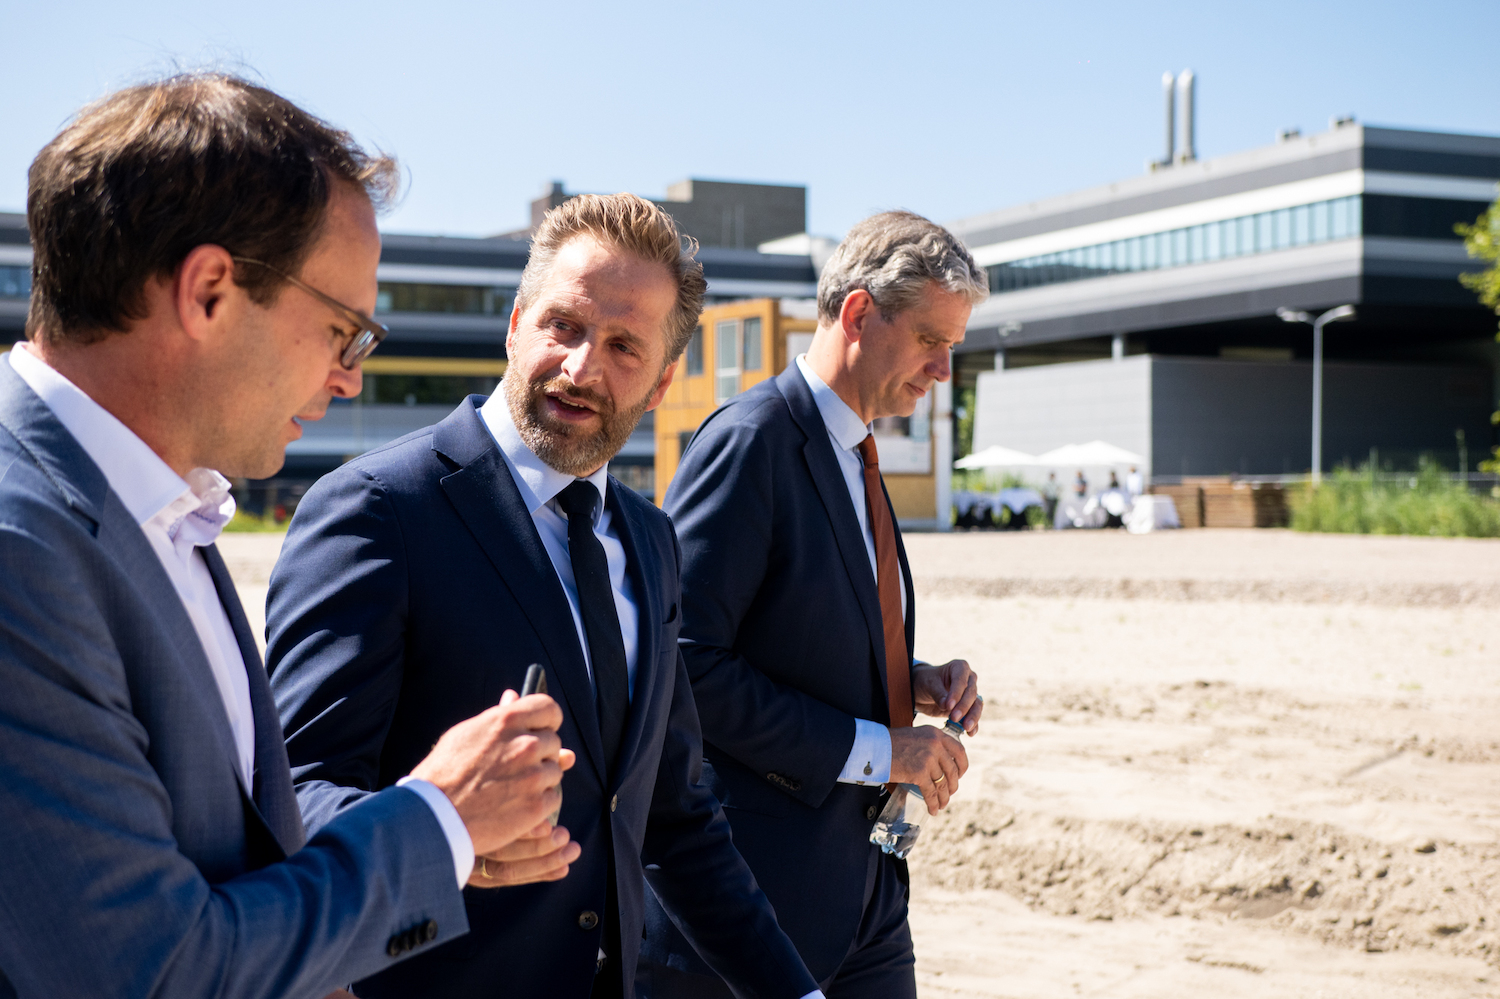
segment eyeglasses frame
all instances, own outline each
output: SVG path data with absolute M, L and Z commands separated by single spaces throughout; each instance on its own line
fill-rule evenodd
M 231 258 L 234 262 L 256 265 L 270 271 L 343 315 L 346 319 L 357 327 L 355 334 L 340 356 L 340 363 L 345 370 L 352 370 L 372 354 L 389 333 L 389 328 L 365 314 L 344 304 L 268 263 L 257 259 L 231 254 Z

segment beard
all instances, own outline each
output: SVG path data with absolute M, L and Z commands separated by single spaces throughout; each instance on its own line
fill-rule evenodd
M 617 410 L 613 400 L 591 389 L 576 387 L 564 374 L 525 382 L 518 376 L 507 376 L 502 381 L 503 391 L 515 425 L 523 441 L 547 465 L 564 474 L 580 477 L 588 476 L 607 463 L 623 446 L 647 409 L 651 393 L 622 411 Z M 594 430 L 551 419 L 545 414 L 544 401 L 549 393 L 562 396 L 565 400 L 589 403 L 601 424 Z

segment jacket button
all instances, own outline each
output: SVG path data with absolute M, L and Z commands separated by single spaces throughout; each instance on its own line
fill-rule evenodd
M 610 806 L 610 810 L 612 813 L 616 811 L 618 803 L 618 795 L 614 795 L 611 799 Z
M 405 949 L 402 945 L 401 935 L 397 934 L 389 938 L 386 949 L 388 956 L 394 958 L 399 956 Z
M 430 918 L 421 925 L 421 938 L 423 942 L 430 942 L 436 939 L 439 931 L 436 922 Z
M 875 806 L 871 805 L 866 812 L 866 818 L 870 821 L 874 821 L 877 813 Z
M 579 916 L 577 921 L 580 928 L 584 930 L 591 930 L 597 927 L 599 920 L 598 916 L 595 912 L 588 910 L 584 910 Z

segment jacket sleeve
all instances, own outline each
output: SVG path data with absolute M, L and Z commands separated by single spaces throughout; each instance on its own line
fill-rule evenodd
M 299 504 L 270 582 L 267 604 L 267 664 L 304 822 L 310 834 L 347 806 L 379 787 L 379 759 L 397 706 L 403 676 L 409 587 L 403 541 L 396 511 L 380 480 L 364 470 L 347 466 L 320 479 Z
M 661 756 L 642 855 L 647 881 L 674 924 L 737 997 L 768 999 L 800 999 L 818 988 L 791 941 L 778 925 L 773 908 L 732 841 L 728 824 L 714 795 L 700 783 L 702 752 L 701 730 L 685 665 L 679 654 L 669 722 Z
M 111 630 L 131 623 L 111 622 L 98 596 L 99 580 L 82 558 L 46 533 L 0 523 L 0 690 L 0 756 L 5 768 L 0 800 L 0 994 L 23 996 L 224 997 L 318 996 L 394 963 L 386 948 L 392 935 L 433 921 L 436 943 L 463 933 L 468 927 L 443 831 L 418 797 L 398 788 L 374 796 L 330 823 L 289 859 L 212 885 L 178 847 L 173 834 L 172 802 L 156 770 L 147 731 L 131 710 L 135 691 Z M 245 822 L 238 812 L 223 821 Z
M 674 521 L 681 547 L 684 616 L 680 642 L 701 717 L 713 745 L 804 804 L 818 808 L 835 785 L 854 745 L 855 716 L 772 678 L 748 662 L 737 650 L 740 627 L 764 585 L 773 559 L 785 559 L 773 530 L 777 484 L 768 440 L 751 425 L 724 419 L 724 412 L 701 428 L 688 447 L 665 499 L 665 509 Z

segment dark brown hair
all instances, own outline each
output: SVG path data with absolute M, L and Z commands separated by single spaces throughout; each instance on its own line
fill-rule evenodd
M 27 212 L 34 257 L 27 337 L 82 344 L 94 343 L 144 317 L 144 289 L 148 278 L 171 275 L 194 247 L 210 243 L 296 276 L 319 232 L 334 183 L 343 181 L 362 188 L 378 208 L 394 196 L 399 174 L 392 158 L 366 154 L 348 133 L 337 130 L 269 90 L 223 73 L 192 73 L 121 90 L 83 109 L 38 155 L 30 167 Z M 260 305 L 270 304 L 285 282 L 267 267 L 237 267 L 233 278 Z
M 699 245 L 690 237 L 682 237 L 672 217 L 662 208 L 631 193 L 608 195 L 578 195 L 547 212 L 532 239 L 529 258 L 516 295 L 517 306 L 524 312 L 545 282 L 558 250 L 575 237 L 587 235 L 622 251 L 664 266 L 677 286 L 677 299 L 668 318 L 666 364 L 676 361 L 686 347 L 702 309 L 706 286 L 702 265 L 694 257 Z

